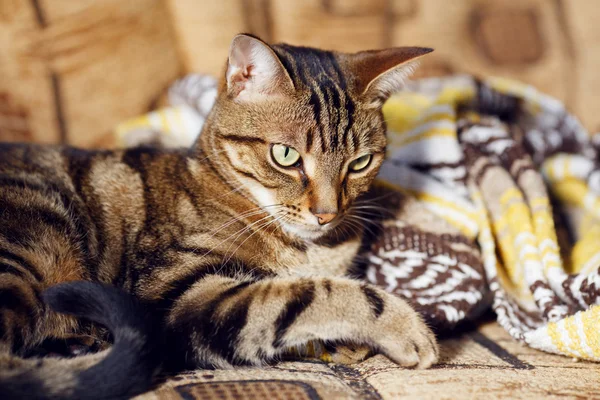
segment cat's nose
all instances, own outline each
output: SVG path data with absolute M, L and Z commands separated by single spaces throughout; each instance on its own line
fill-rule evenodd
M 332 221 L 337 215 L 337 213 L 312 213 L 317 217 L 319 225 L 325 225 Z

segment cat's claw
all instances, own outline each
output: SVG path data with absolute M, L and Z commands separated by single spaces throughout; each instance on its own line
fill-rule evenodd
M 398 317 L 403 319 L 395 323 L 392 321 L 382 333 L 380 338 L 377 342 L 382 353 L 401 366 L 420 369 L 424 369 L 428 368 L 437 362 L 439 358 L 439 347 L 434 335 L 430 329 L 413 310 L 414 315 Z

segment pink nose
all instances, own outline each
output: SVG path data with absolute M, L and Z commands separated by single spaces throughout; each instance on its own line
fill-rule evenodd
M 316 216 L 320 225 L 324 225 L 332 221 L 337 215 L 336 213 L 315 213 L 314 215 Z

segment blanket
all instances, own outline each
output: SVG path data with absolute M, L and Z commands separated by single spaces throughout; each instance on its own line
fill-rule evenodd
M 364 255 L 366 280 L 408 300 L 437 331 L 451 330 L 463 322 L 474 319 L 491 306 L 499 323 L 513 338 L 536 349 L 577 358 L 600 361 L 600 212 L 600 135 L 591 136 L 560 102 L 524 84 L 500 78 L 479 79 L 463 75 L 419 80 L 408 83 L 403 91 L 391 97 L 383 107 L 388 129 L 388 155 L 377 179 L 399 194 L 389 201 L 403 201 L 402 210 L 386 218 L 371 248 Z M 209 76 L 191 75 L 178 81 L 168 91 L 169 106 L 118 126 L 115 133 L 123 147 L 155 142 L 169 146 L 188 146 L 193 143 L 216 97 L 216 81 Z

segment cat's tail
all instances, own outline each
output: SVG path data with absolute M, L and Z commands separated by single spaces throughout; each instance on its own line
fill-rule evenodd
M 55 311 L 87 319 L 105 326 L 109 329 L 114 339 L 114 345 L 109 349 L 99 353 L 75 357 L 70 359 L 49 358 L 37 359 L 24 359 L 11 356 L 0 356 L 0 399 L 26 398 L 31 399 L 115 399 L 128 398 L 148 389 L 162 359 L 160 341 L 161 334 L 157 325 L 142 305 L 132 296 L 115 287 L 91 282 L 71 282 L 55 286 L 45 291 L 42 296 L 44 300 Z

